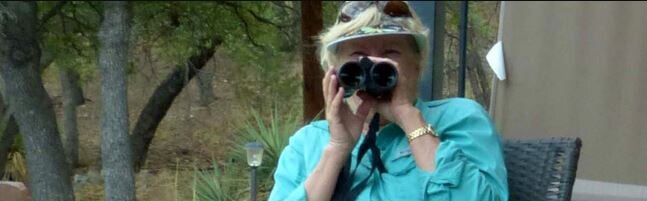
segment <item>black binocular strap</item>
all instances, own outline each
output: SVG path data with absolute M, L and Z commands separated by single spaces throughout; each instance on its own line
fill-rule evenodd
M 364 140 L 359 148 L 357 158 L 357 165 L 350 175 L 349 173 L 350 169 L 350 158 L 349 160 L 340 173 L 341 174 L 337 182 L 335 193 L 333 196 L 333 200 L 341 200 L 345 201 L 350 200 L 354 200 L 368 184 L 368 180 L 373 176 L 373 172 L 377 169 L 380 173 L 385 173 L 386 169 L 381 159 L 380 151 L 376 144 L 377 132 L 379 129 L 379 114 L 376 113 L 369 126 L 369 130 Z M 371 169 L 367 177 L 363 179 L 359 184 L 352 188 L 352 179 L 361 162 L 361 160 L 368 150 L 372 151 L 371 165 Z
M 376 140 L 377 138 L 376 134 L 379 129 L 380 116 L 377 112 L 370 123 L 368 132 L 365 139 L 358 150 L 357 162 L 358 166 L 366 152 L 370 149 L 372 153 L 371 163 L 372 167 L 376 167 L 380 173 L 385 173 L 386 171 L 385 167 L 380 157 L 380 151 L 376 144 Z

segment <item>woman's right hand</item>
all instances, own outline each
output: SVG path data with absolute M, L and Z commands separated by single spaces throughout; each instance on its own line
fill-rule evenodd
M 323 79 L 322 84 L 324 96 L 326 116 L 329 126 L 330 136 L 331 134 L 329 145 L 333 148 L 342 150 L 348 153 L 352 150 L 364 126 L 364 123 L 370 111 L 376 104 L 376 100 L 369 96 L 361 92 L 355 93 L 354 96 L 358 96 L 362 100 L 354 115 L 347 104 L 343 100 L 344 91 L 343 87 L 338 86 L 338 78 L 334 67 L 330 67 Z

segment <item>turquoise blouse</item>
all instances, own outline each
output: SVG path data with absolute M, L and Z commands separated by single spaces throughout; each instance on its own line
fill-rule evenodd
M 378 132 L 377 144 L 388 173 L 379 173 L 375 171 L 369 184 L 359 196 L 357 200 L 363 201 L 370 200 L 405 200 L 409 201 L 420 200 L 442 201 L 447 200 L 464 201 L 477 200 L 481 201 L 508 200 L 508 189 L 506 168 L 504 162 L 501 139 L 488 114 L 479 104 L 469 99 L 456 98 L 427 102 L 417 101 L 416 106 L 421 112 L 425 121 L 431 125 L 439 135 L 441 142 L 436 154 L 436 169 L 432 171 L 423 170 L 417 167 L 405 134 L 395 123 L 388 124 Z M 270 195 L 269 201 L 298 200 L 306 200 L 305 182 L 319 161 L 323 150 L 329 141 L 328 125 L 326 121 L 315 121 L 298 130 L 290 139 L 289 144 L 282 152 L 274 176 L 275 184 Z M 353 179 L 356 184 L 370 173 L 370 151 L 361 161 Z M 356 166 L 356 157 L 360 141 L 352 152 L 352 171 Z

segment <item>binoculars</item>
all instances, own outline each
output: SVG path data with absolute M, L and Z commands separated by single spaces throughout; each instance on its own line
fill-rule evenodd
M 343 64 L 337 71 L 337 75 L 340 85 L 345 89 L 344 98 L 351 96 L 358 90 L 365 91 L 370 95 L 374 96 L 377 99 L 383 99 L 390 95 L 390 93 L 396 86 L 398 75 L 397 69 L 391 63 L 385 62 L 379 62 L 375 63 L 367 57 L 363 57 L 356 61 L 350 61 Z

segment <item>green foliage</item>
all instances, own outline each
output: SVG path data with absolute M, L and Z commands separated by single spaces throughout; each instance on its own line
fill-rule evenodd
M 224 166 L 222 171 L 220 170 L 218 165 L 214 161 L 212 171 L 201 171 L 197 169 L 194 170 L 194 179 L 192 187 L 192 194 L 193 200 L 200 201 L 229 201 L 234 199 L 235 185 L 235 180 L 232 179 L 235 177 L 227 167 L 229 166 Z
M 294 2 L 221 2 L 131 2 L 131 50 L 142 48 L 151 48 L 162 58 L 171 63 L 183 62 L 202 47 L 217 38 L 223 41 L 222 48 L 237 64 L 250 68 L 246 71 L 275 71 L 294 59 L 298 37 L 297 14 Z M 67 2 L 61 10 L 44 24 L 42 38 L 43 54 L 53 58 L 58 67 L 75 69 L 79 73 L 83 81 L 91 80 L 96 74 L 96 57 L 99 46 L 97 34 L 101 23 L 102 2 Z M 39 2 L 39 17 L 43 16 L 58 4 L 58 2 Z M 137 62 L 130 62 L 128 70 L 129 74 L 137 72 Z M 283 79 L 280 83 L 292 83 L 297 77 L 292 75 L 291 79 Z M 286 74 L 282 69 L 276 74 Z M 292 90 L 289 94 L 295 94 Z
M 21 133 L 16 133 L 15 135 L 13 144 L 10 147 L 8 151 L 10 152 L 8 153 L 16 152 L 20 152 L 18 153 L 24 154 L 24 149 L 22 141 L 22 135 L 19 134 Z M 4 133 L 3 133 L 7 127 L 8 121 L 4 121 L 0 120 L 0 139 L 3 137 Z
M 25 154 L 22 136 L 20 133 L 16 133 L 16 135 L 14 139 L 14 143 L 9 150 L 10 153 L 14 152 L 18 153 Z
M 208 17 L 203 15 L 211 10 L 215 12 L 219 11 L 212 10 L 212 6 L 207 6 L 205 2 L 182 3 L 170 2 L 134 2 L 132 20 L 133 41 L 138 45 L 145 46 L 154 46 L 161 49 L 160 53 L 162 57 L 168 58 L 172 61 L 183 61 L 198 50 L 197 46 L 206 38 L 206 34 L 211 31 L 195 25 L 208 26 L 211 22 L 204 19 L 192 19 L 190 18 Z M 202 8 L 195 10 L 198 6 Z
M 297 55 L 296 46 L 298 40 L 294 35 L 298 33 L 296 29 L 296 13 L 290 9 L 293 3 L 285 3 L 283 8 L 275 2 L 135 2 L 133 8 L 133 34 L 139 47 L 153 47 L 161 58 L 167 59 L 174 63 L 182 62 L 210 40 L 217 38 L 223 41 L 217 51 L 234 62 L 236 66 L 217 66 L 228 70 L 231 80 L 237 81 L 234 91 L 243 103 L 251 107 L 263 107 L 269 102 L 282 102 L 288 104 L 300 104 L 302 80 L 292 63 Z
M 342 5 L 343 1 L 323 1 L 322 7 L 323 13 L 322 11 L 323 25 L 324 28 L 332 26 L 335 22 L 337 20 L 336 17 L 339 11 L 338 11 L 340 6 Z
M 223 40 L 223 46 L 232 52 L 231 56 L 237 61 L 258 61 L 259 56 L 255 53 L 264 52 L 276 52 L 280 50 L 281 45 L 294 40 L 279 28 L 273 25 L 283 26 L 291 21 L 293 14 L 283 15 L 278 14 L 287 13 L 286 9 L 275 6 L 270 2 L 166 2 L 162 3 L 136 2 L 134 6 L 133 30 L 139 43 L 154 43 L 165 49 L 162 53 L 166 57 L 181 60 L 194 53 L 201 45 L 208 44 L 207 41 L 216 38 Z M 268 20 L 262 23 L 256 18 Z
M 58 68 L 69 68 L 79 73 L 82 81 L 87 81 L 92 79 L 96 72 L 96 64 L 98 45 L 97 31 L 100 25 L 100 15 L 97 6 L 101 3 L 91 2 L 68 2 L 60 9 L 59 13 L 51 17 L 42 27 L 43 31 L 41 36 L 43 52 L 43 57 L 52 59 Z M 58 2 L 39 2 L 38 5 L 41 19 L 45 12 L 49 12 Z
M 2 154 L 8 154 L 7 162 L 5 165 L 5 173 L 0 172 L 0 180 L 9 180 L 10 178 L 16 181 L 27 181 L 27 172 L 26 161 L 24 157 L 25 153 L 22 140 L 20 133 L 16 133 L 14 139 L 13 143 L 10 147 L 7 153 Z M 6 127 L 6 122 L 2 122 L 0 125 L 0 132 L 4 131 Z M 0 133 L 0 140 L 2 137 L 3 133 Z

